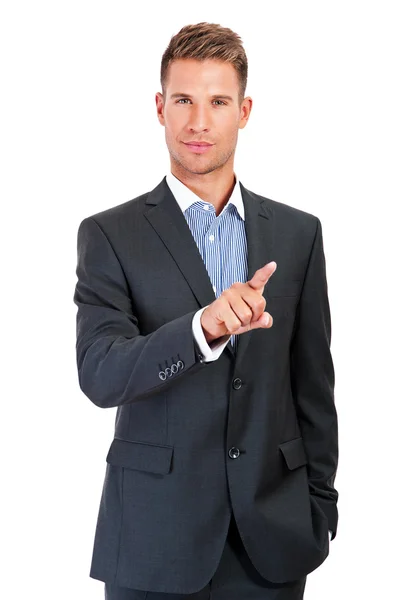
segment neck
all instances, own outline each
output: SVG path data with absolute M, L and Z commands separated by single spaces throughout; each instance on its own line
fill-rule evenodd
M 211 204 L 215 207 L 216 215 L 219 215 L 230 198 L 236 182 L 233 167 L 226 171 L 217 169 L 209 173 L 201 174 L 194 174 L 173 164 L 171 166 L 171 173 L 192 191 L 203 200 Z

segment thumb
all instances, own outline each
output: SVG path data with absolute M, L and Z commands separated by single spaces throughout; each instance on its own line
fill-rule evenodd
M 269 313 L 263 312 L 260 316 L 256 321 L 251 322 L 251 329 L 264 328 L 269 328 L 272 326 L 273 322 L 273 318 Z

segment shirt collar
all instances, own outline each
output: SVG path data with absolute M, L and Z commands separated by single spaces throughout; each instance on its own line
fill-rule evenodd
M 183 213 L 194 203 L 199 201 L 205 204 L 209 204 L 197 195 L 184 184 L 170 172 L 166 176 L 166 181 L 170 189 Z M 241 189 L 237 175 L 234 173 L 236 182 L 232 192 L 228 201 L 222 210 L 226 210 L 229 204 L 234 204 L 241 218 L 245 221 L 245 214 L 243 201 L 241 191 Z

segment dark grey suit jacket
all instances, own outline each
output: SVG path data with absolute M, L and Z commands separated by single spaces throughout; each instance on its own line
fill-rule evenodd
M 109 448 L 89 576 L 121 586 L 167 593 L 193 594 L 208 583 L 217 568 L 225 542 L 232 510 L 249 557 L 262 576 L 273 582 L 284 582 L 302 577 L 321 565 L 329 553 L 329 528 L 336 534 L 338 493 L 334 487 L 338 458 L 338 431 L 334 395 L 334 370 L 330 349 L 331 327 L 321 221 L 311 214 L 255 194 L 240 184 L 245 208 L 248 251 L 248 279 L 267 262 L 274 260 L 278 267 L 263 291 L 274 322 L 271 329 L 257 329 L 239 336 L 236 354 L 230 342 L 216 362 L 204 363 L 192 336 L 192 319 L 197 310 L 215 300 L 213 288 L 201 256 L 183 214 L 164 179 L 149 193 L 84 219 L 79 225 L 77 279 L 74 300 L 77 306 L 77 363 L 80 388 L 97 407 L 117 407 L 114 438 Z

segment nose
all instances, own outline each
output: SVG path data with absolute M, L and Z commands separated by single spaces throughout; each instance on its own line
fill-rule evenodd
M 190 117 L 188 123 L 188 128 L 194 133 L 198 133 L 204 131 L 209 131 L 211 124 L 211 119 L 210 110 L 205 106 L 201 104 L 194 104 L 191 108 L 190 113 Z

